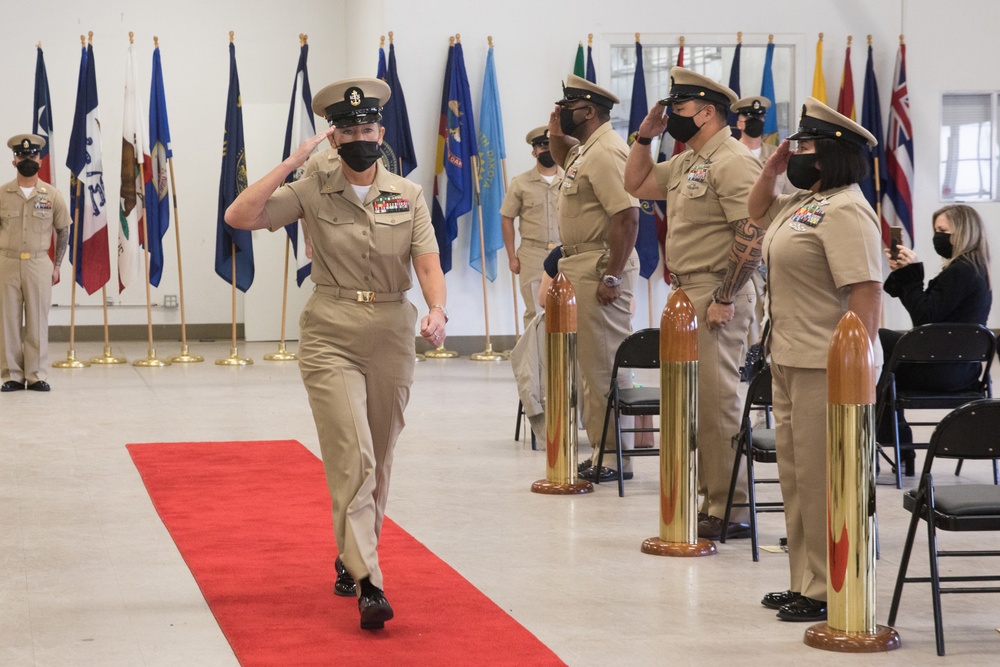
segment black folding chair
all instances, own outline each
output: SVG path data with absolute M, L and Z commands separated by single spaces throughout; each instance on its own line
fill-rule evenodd
M 659 348 L 659 329 L 650 328 L 635 332 L 621 343 L 616 353 L 610 386 L 602 435 L 602 440 L 597 462 L 598 471 L 602 465 L 611 415 L 614 414 L 615 434 L 615 450 L 617 459 L 619 496 L 624 497 L 623 474 L 622 433 L 659 433 L 659 428 L 644 427 L 621 428 L 621 415 L 636 416 L 655 416 L 660 414 L 660 386 L 619 388 L 618 383 L 619 372 L 625 369 L 641 368 L 650 369 L 660 367 Z M 659 456 L 659 448 L 629 449 L 629 456 Z
M 947 593 L 959 594 L 1000 592 L 1000 587 L 942 587 L 942 583 L 1000 581 L 1000 575 L 960 576 L 940 576 L 939 557 L 967 557 L 1000 556 L 998 550 L 969 550 L 947 551 L 937 549 L 937 530 L 954 531 L 1000 531 L 1000 486 L 979 484 L 935 485 L 931 471 L 936 458 L 993 460 L 995 464 L 1000 454 L 1000 400 L 984 399 L 969 403 L 953 411 L 938 424 L 931 438 L 926 459 L 918 487 L 904 494 L 904 506 L 912 515 L 901 560 L 888 619 L 889 626 L 895 623 L 904 583 L 931 583 L 937 654 L 941 656 L 945 654 L 941 602 L 941 595 Z M 921 518 L 927 522 L 930 577 L 906 577 L 917 526 Z
M 514 440 L 519 442 L 522 431 L 522 423 L 527 433 L 530 433 L 532 450 L 536 450 L 537 448 L 536 438 L 534 432 L 531 427 L 526 416 L 522 401 L 519 400 L 517 411 L 517 415 L 515 429 Z
M 756 479 L 754 463 L 777 463 L 775 431 L 771 424 L 772 382 L 770 366 L 766 364 L 750 381 L 743 411 L 740 432 L 732 438 L 736 452 L 720 541 L 725 543 L 732 509 L 736 507 L 750 507 L 751 542 L 753 562 L 759 561 L 759 548 L 757 514 L 763 512 L 784 512 L 783 501 L 756 502 L 756 484 L 776 484 L 780 481 L 776 478 Z M 740 468 L 743 457 L 746 457 L 748 503 L 733 503 Z M 765 413 L 765 427 L 752 428 L 753 412 Z
M 896 344 L 891 357 L 887 362 L 885 377 L 881 387 L 877 418 L 878 423 L 888 418 L 892 427 L 892 442 L 879 445 L 892 445 L 895 460 L 890 459 L 880 447 L 879 452 L 894 467 L 897 488 L 901 488 L 900 452 L 898 410 L 953 409 L 974 400 L 992 397 L 990 370 L 993 358 L 996 353 L 996 339 L 991 330 L 979 324 L 942 323 L 922 325 L 906 332 Z M 982 373 L 972 386 L 962 391 L 933 391 L 905 389 L 897 386 L 896 377 L 901 364 L 920 365 L 926 374 L 933 374 L 934 366 L 953 365 L 957 363 L 982 363 Z M 913 426 L 930 426 L 938 422 L 908 422 Z M 923 448 L 927 443 L 907 443 L 906 448 Z M 998 471 L 995 465 L 994 475 L 996 483 Z

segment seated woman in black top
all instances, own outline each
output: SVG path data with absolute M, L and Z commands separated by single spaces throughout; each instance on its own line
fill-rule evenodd
M 981 218 L 975 210 L 965 205 L 958 204 L 945 207 L 935 212 L 932 219 L 934 231 L 933 244 L 936 252 L 945 259 L 941 272 L 924 286 L 924 269 L 915 252 L 900 245 L 897 259 L 892 259 L 890 251 L 885 250 L 892 273 L 884 283 L 884 292 L 900 300 L 910 315 L 914 326 L 932 323 L 975 323 L 985 325 L 991 308 L 992 296 L 989 275 L 989 250 Z M 967 388 L 977 380 L 981 372 L 980 364 L 954 364 L 947 368 L 935 366 L 931 375 L 916 365 L 901 366 L 896 376 L 897 386 L 913 389 L 957 391 Z M 896 343 L 904 333 L 882 329 L 879 333 L 887 365 Z M 908 427 L 900 418 L 900 442 L 912 442 Z M 906 451 L 907 474 L 912 474 L 912 449 Z

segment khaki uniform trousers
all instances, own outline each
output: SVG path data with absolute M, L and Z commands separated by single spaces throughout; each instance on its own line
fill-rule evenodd
M 543 264 L 545 259 L 551 251 L 544 248 L 538 248 L 522 243 L 517 250 L 517 256 L 520 263 L 520 269 L 518 277 L 520 291 L 525 307 L 525 311 L 523 319 L 523 329 L 527 329 L 528 325 L 537 313 L 537 292 L 543 273 Z
M 332 501 L 334 529 L 339 554 L 348 572 L 358 581 L 367 576 L 376 587 L 383 588 L 377 550 L 388 493 L 394 446 L 404 424 L 403 413 L 409 398 L 415 362 L 414 330 L 417 310 L 409 301 L 362 304 L 315 292 L 301 314 L 300 368 L 317 429 L 325 473 Z
M 626 262 L 622 277 L 622 290 L 618 299 L 606 306 L 601 306 L 596 297 L 598 287 L 605 272 L 608 259 L 607 254 L 597 250 L 561 258 L 559 268 L 572 283 L 576 295 L 578 326 L 577 340 L 578 362 L 582 383 L 582 399 L 585 429 L 592 448 L 591 459 L 595 464 L 601 440 L 615 356 L 620 345 L 632 332 L 631 319 L 631 305 L 639 269 L 637 253 L 633 250 Z M 629 388 L 633 383 L 627 373 L 619 376 L 619 388 Z M 614 423 L 612 418 L 608 425 L 608 447 L 614 447 Z M 629 434 L 623 434 L 623 447 L 629 449 L 633 446 Z M 627 472 L 631 469 L 631 459 L 626 459 L 623 466 Z
M 0 340 L 0 378 L 4 383 L 8 380 L 34 382 L 47 379 L 48 318 L 51 302 L 53 264 L 44 251 L 37 257 L 27 260 L 0 255 L 0 310 L 2 314 L 2 336 Z M 24 336 L 22 341 L 22 320 L 24 324 Z
M 775 418 L 777 459 L 786 526 L 790 573 L 790 590 L 817 600 L 827 600 L 827 524 L 826 439 L 827 373 L 825 369 L 806 369 L 772 364 L 773 408 Z
M 699 511 L 718 518 L 724 517 L 735 457 L 732 438 L 739 432 L 746 386 L 740 383 L 739 369 L 745 361 L 747 333 L 755 316 L 755 292 L 752 282 L 748 281 L 733 297 L 735 311 L 733 319 L 723 328 L 711 331 L 704 322 L 713 291 L 720 285 L 721 277 L 713 272 L 682 276 L 681 287 L 693 305 L 698 317 L 698 492 L 703 498 Z M 734 503 L 747 503 L 745 469 L 740 470 L 733 499 Z M 731 517 L 732 522 L 746 522 L 750 516 L 747 508 L 734 508 Z

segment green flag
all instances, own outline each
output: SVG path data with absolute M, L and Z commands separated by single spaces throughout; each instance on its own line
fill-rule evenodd
M 573 73 L 577 76 L 584 78 L 586 73 L 585 66 L 585 57 L 582 42 L 580 42 L 577 51 Z

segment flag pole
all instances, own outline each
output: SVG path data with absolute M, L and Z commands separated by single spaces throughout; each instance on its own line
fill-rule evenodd
M 276 352 L 265 354 L 263 359 L 273 361 L 280 361 L 297 360 L 298 356 L 294 353 L 290 352 L 286 349 L 285 341 L 286 321 L 288 289 L 288 277 L 290 254 L 291 241 L 290 237 L 286 233 L 286 240 L 284 258 L 283 289 L 282 307 L 279 346 Z M 298 224 L 302 224 L 301 220 Z
M 236 318 L 237 296 L 237 270 L 236 257 L 237 249 L 234 241 L 231 245 L 231 261 L 232 265 L 231 269 L 232 275 L 231 285 L 232 291 L 232 309 L 231 348 L 229 357 L 217 359 L 215 365 L 236 366 L 252 365 L 253 360 L 249 358 L 239 356 L 236 339 L 236 331 L 237 327 Z
M 483 218 L 483 214 L 479 184 L 479 164 L 477 156 L 473 155 L 471 159 L 474 176 L 475 194 L 478 216 L 479 243 L 481 256 L 480 269 L 482 281 L 484 309 L 485 331 L 485 348 L 483 352 L 470 354 L 470 359 L 477 361 L 502 361 L 506 357 L 493 351 L 490 340 L 487 290 L 486 265 Z
M 85 368 L 90 366 L 89 362 L 76 359 L 74 347 L 75 337 L 75 296 L 77 283 L 76 278 L 76 272 L 79 260 L 79 254 L 77 250 L 77 239 L 82 239 L 80 227 L 80 205 L 78 204 L 74 213 L 74 239 L 72 256 L 73 256 L 71 296 L 70 327 L 70 336 L 69 347 L 66 359 L 55 362 L 51 365 L 55 368 Z M 76 201 L 79 202 L 82 195 L 82 182 L 77 178 L 76 189 Z M 82 35 L 81 41 L 85 40 Z
M 518 289 L 517 276 L 511 272 L 513 311 L 515 330 L 515 341 L 519 340 L 521 336 L 520 325 L 520 319 L 518 301 Z M 508 179 L 506 159 L 505 157 L 501 159 L 501 165 L 504 184 L 504 191 L 507 192 L 508 188 Z M 499 353 L 509 359 L 511 350 Z
M 141 207 L 140 214 L 141 225 L 144 242 L 145 291 L 146 297 L 147 325 L 148 344 L 147 357 L 143 359 L 138 359 L 133 362 L 133 366 L 146 367 L 162 367 L 171 365 L 170 360 L 163 360 L 156 357 L 153 342 L 153 335 L 151 301 L 150 263 L 149 236 L 146 217 L 145 196 L 145 178 L 143 158 L 140 152 L 139 173 L 143 194 L 141 198 L 137 197 L 137 201 Z M 133 35 L 130 31 L 130 41 Z

